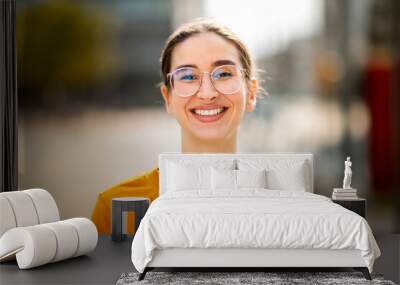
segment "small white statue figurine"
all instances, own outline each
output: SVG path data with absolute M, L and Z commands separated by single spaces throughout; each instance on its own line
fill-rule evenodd
M 343 185 L 343 189 L 352 189 L 350 185 L 351 184 L 352 172 L 351 168 L 352 164 L 351 160 L 350 162 L 350 157 L 347 157 L 347 160 L 344 162 L 345 166 L 344 176 Z

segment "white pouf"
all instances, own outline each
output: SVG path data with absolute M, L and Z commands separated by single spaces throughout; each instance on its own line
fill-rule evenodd
M 18 265 L 20 269 L 26 269 L 78 256 L 83 255 L 95 249 L 98 241 L 98 233 L 96 227 L 91 220 L 84 218 L 75 218 L 62 221 L 59 221 L 60 217 L 57 205 L 50 193 L 42 189 L 28 189 L 30 190 L 7 192 L 0 193 L 0 212 L 1 216 L 0 229 L 0 262 L 16 258 Z

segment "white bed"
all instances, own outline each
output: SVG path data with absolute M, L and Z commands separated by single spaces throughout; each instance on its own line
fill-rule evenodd
M 374 260 L 381 254 L 366 220 L 322 196 L 313 194 L 313 158 L 311 154 L 161 154 L 159 158 L 160 176 L 160 197 L 153 202 L 141 223 L 132 244 L 132 261 L 137 270 L 142 273 L 140 279 L 144 278 L 146 271 L 156 267 L 241 267 L 354 267 L 362 270 L 366 278 L 370 278 Z

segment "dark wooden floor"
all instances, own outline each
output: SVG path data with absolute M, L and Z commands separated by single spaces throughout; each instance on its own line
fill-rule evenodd
M 131 239 L 123 242 L 117 243 L 112 242 L 109 236 L 101 236 L 96 250 L 88 255 L 27 270 L 19 270 L 15 261 L 0 264 L 0 285 L 13 284 L 115 284 L 119 277 L 122 273 L 134 271 L 130 256 Z M 377 241 L 382 252 L 382 256 L 375 262 L 374 273 L 382 273 L 385 278 L 393 281 L 398 284 L 400 283 L 400 234 L 395 235 L 390 235 L 376 236 Z
M 400 284 L 400 234 L 392 234 L 388 235 L 376 235 L 375 237 L 381 251 L 381 256 L 376 261 L 374 267 L 374 272 L 383 274 L 386 279 L 391 280 L 397 284 Z
M 82 256 L 75 258 L 62 261 L 27 270 L 19 270 L 15 261 L 0 264 L 0 285 L 17 284 L 115 284 L 122 273 L 127 272 L 131 272 L 135 270 L 131 261 L 130 255 L 131 249 L 131 240 L 127 240 L 119 243 L 112 242 L 110 236 L 100 236 L 97 248 L 86 256 Z

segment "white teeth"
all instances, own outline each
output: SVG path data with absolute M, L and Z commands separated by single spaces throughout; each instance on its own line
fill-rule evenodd
M 218 108 L 216 109 L 205 110 L 195 109 L 194 111 L 196 114 L 204 116 L 210 116 L 215 115 L 220 113 L 225 109 L 223 108 Z

